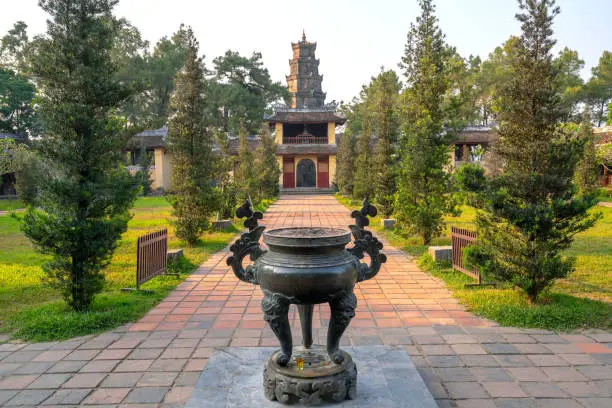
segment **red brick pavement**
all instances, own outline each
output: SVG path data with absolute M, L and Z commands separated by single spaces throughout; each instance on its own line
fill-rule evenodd
M 389 328 L 428 327 L 433 324 L 486 327 L 492 324 L 465 311 L 439 281 L 422 272 L 406 254 L 386 244 L 384 251 L 388 257 L 388 261 L 374 279 L 358 284 L 355 290 L 358 301 L 357 315 L 351 324 L 351 328 Z M 238 281 L 225 263 L 227 251 L 221 251 L 213 256 L 162 303 L 129 329 L 133 331 L 175 330 L 190 329 L 239 329 L 262 330 L 262 342 L 268 343 L 260 308 L 261 293 L 258 287 Z M 290 226 L 328 226 L 348 229 L 348 225 L 353 223 L 348 210 L 330 196 L 286 196 L 267 211 L 261 224 L 269 229 Z M 329 311 L 327 305 L 319 305 L 314 314 L 314 328 L 326 327 Z M 359 339 L 348 333 L 354 344 L 359 344 Z M 362 335 L 363 329 L 356 332 Z
M 407 349 L 425 382 L 441 407 L 612 407 L 612 334 L 601 330 L 593 330 L 576 333 L 554 333 L 550 331 L 501 327 L 465 311 L 438 280 L 419 270 L 408 255 L 386 244 L 388 261 L 374 279 L 358 284 L 355 291 L 358 299 L 357 314 L 343 338 L 344 345 L 402 345 Z M 0 406 L 73 406 L 82 404 L 109 407 L 175 407 L 184 405 L 214 348 L 238 346 L 278 346 L 277 340 L 264 322 L 260 308 L 261 294 L 258 287 L 238 281 L 225 263 L 228 252 L 224 250 L 215 254 L 162 302 L 138 322 L 107 333 L 60 342 L 27 344 L 0 343 Z M 331 196 L 284 196 L 266 212 L 262 223 L 269 228 L 285 226 L 328 226 L 346 228 L 352 221 L 347 210 Z M 329 314 L 327 304 L 314 308 L 315 342 L 324 343 Z M 298 328 L 297 313 L 292 308 L 293 327 Z M 294 336 L 299 343 L 300 331 L 294 330 Z

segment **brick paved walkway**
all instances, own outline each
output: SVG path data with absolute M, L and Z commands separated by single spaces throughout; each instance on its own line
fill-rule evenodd
M 441 407 L 612 407 L 612 333 L 593 331 L 577 334 L 557 334 L 544 330 L 530 330 L 502 327 L 468 313 L 452 297 L 441 282 L 420 271 L 408 255 L 386 245 L 387 262 L 375 279 L 359 284 L 356 290 L 358 305 L 357 314 L 343 339 L 344 344 L 365 345 L 379 344 L 404 345 L 412 357 L 426 383 Z M 263 321 L 260 306 L 261 295 L 258 288 L 238 281 L 224 263 L 227 253 L 223 251 L 214 255 L 167 298 L 138 322 L 115 331 L 59 343 L 0 344 L 0 405 L 53 406 L 97 405 L 107 407 L 161 407 L 182 406 L 191 393 L 195 383 L 215 347 L 250 346 L 274 346 L 278 343 Z M 348 211 L 329 196 L 285 196 L 267 211 L 262 223 L 269 227 L 326 225 L 346 228 L 351 222 Z M 315 341 L 324 342 L 328 313 L 327 307 L 316 307 L 314 317 Z M 297 325 L 297 314 L 292 310 L 293 323 Z M 293 332 L 299 342 L 299 329 Z

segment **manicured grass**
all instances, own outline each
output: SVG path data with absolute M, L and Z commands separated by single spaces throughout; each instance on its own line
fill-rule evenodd
M 469 311 L 495 321 L 504 326 L 542 328 L 553 330 L 573 330 L 583 328 L 591 328 L 612 329 L 612 304 L 579 297 L 573 296 L 553 290 L 545 296 L 545 301 L 540 304 L 532 305 L 524 294 L 516 288 L 502 285 L 496 288 L 487 287 L 477 288 L 466 288 L 464 284 L 473 283 L 472 279 L 462 273 L 455 271 L 448 265 L 436 264 L 428 254 L 424 254 L 419 260 L 418 265 L 436 277 L 442 279 L 460 302 L 468 307 Z
M 518 290 L 509 288 L 499 289 L 463 289 L 464 283 L 475 283 L 472 279 L 461 273 L 453 272 L 448 268 L 444 268 L 445 273 L 440 275 L 458 298 L 474 312 L 495 320 L 501 324 L 554 329 L 566 329 L 582 327 L 600 327 L 609 328 L 612 321 L 612 230 L 612 208 L 598 207 L 593 210 L 602 212 L 603 217 L 594 227 L 576 236 L 571 248 L 566 251 L 566 255 L 576 257 L 576 270 L 565 279 L 559 280 L 552 286 L 547 296 L 548 305 L 531 306 Z M 422 245 L 419 237 L 405 237 L 397 231 L 382 230 L 380 215 L 371 220 L 371 227 L 397 247 L 418 258 L 427 252 L 427 246 Z M 431 245 L 450 245 L 450 225 L 466 228 L 474 228 L 475 209 L 464 206 L 460 215 L 456 217 L 445 217 L 446 227 L 442 236 L 434 239 Z M 339 201 L 351 209 L 358 208 L 361 203 L 338 196 Z M 567 323 L 559 321 L 564 315 Z
M 164 197 L 145 197 L 138 199 L 133 210 L 134 217 L 129 223 L 128 230 L 123 236 L 110 264 L 105 270 L 106 283 L 103 293 L 97 296 L 90 310 L 86 313 L 76 313 L 69 310 L 58 292 L 46 284 L 41 266 L 46 257 L 34 251 L 30 241 L 20 232 L 18 220 L 9 216 L 0 216 L 0 331 L 11 333 L 13 337 L 31 341 L 44 341 L 57 340 L 104 331 L 138 319 L 176 287 L 187 275 L 208 258 L 210 254 L 223 248 L 243 228 L 241 221 L 224 231 L 206 233 L 196 245 L 189 247 L 175 237 L 171 221 L 171 208 Z M 122 287 L 135 287 L 136 241 L 138 236 L 160 228 L 169 228 L 169 249 L 184 248 L 185 260 L 174 270 L 180 273 L 179 277 L 165 276 L 156 277 L 140 287 L 153 292 L 121 292 Z M 267 201 L 258 206 L 262 211 L 273 202 Z
M 25 208 L 25 206 L 20 200 L 16 199 L 0 199 L 0 211 L 6 211 L 20 209 Z

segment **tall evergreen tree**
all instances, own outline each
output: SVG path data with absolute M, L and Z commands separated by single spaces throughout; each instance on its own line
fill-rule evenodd
M 367 106 L 365 103 L 361 105 L 362 134 L 357 137 L 355 168 L 356 167 L 353 183 L 353 196 L 357 198 L 372 197 L 374 192 L 374 179 L 372 171 L 373 160 L 372 149 L 372 123 L 367 110 Z
M 396 191 L 395 174 L 395 157 L 394 146 L 396 142 L 399 128 L 397 110 L 397 102 L 401 86 L 397 74 L 392 70 L 383 71 L 372 81 L 368 89 L 368 108 L 371 113 L 374 129 L 377 139 L 373 159 L 374 198 L 383 216 L 389 218 L 393 212 L 394 196 Z
M 257 191 L 254 162 L 254 155 L 249 146 L 248 142 L 246 126 L 244 120 L 239 127 L 238 164 L 235 173 L 235 181 L 244 198 L 249 197 L 257 199 L 256 189 Z
M 482 169 L 466 166 L 462 169 L 465 187 L 476 193 L 474 204 L 482 210 L 477 213 L 478 244 L 467 251 L 468 260 L 479 267 L 481 272 L 502 281 L 507 281 L 523 289 L 532 302 L 557 278 L 565 277 L 573 269 L 574 258 L 561 256 L 561 251 L 569 247 L 574 235 L 590 227 L 597 220 L 597 215 L 589 215 L 588 210 L 596 203 L 591 196 L 575 196 L 575 187 L 572 182 L 576 165 L 583 151 L 583 142 L 564 131 L 560 125 L 564 112 L 557 85 L 558 71 L 553 68 L 551 50 L 555 43 L 552 28 L 553 19 L 560 11 L 553 0 L 519 0 L 520 13 L 516 17 L 520 21 L 522 30 L 517 56 L 511 66 L 513 80 L 504 84 L 500 92 L 499 133 L 497 152 L 504 164 L 502 174 L 488 180 L 484 178 Z
M 136 174 L 136 178 L 138 179 L 141 189 L 141 191 L 144 196 L 148 196 L 152 190 L 152 180 L 150 172 L 150 168 L 153 162 L 151 154 L 147 151 L 143 140 L 141 140 L 141 145 L 139 151 L 139 159 L 138 164 L 140 168 Z
M 352 196 L 354 183 L 356 152 L 356 139 L 351 128 L 347 127 L 344 134 L 341 137 L 338 143 L 337 164 L 336 178 L 335 183 L 338 190 L 343 196 Z
M 195 243 L 202 232 L 208 228 L 211 216 L 216 207 L 216 197 L 213 185 L 215 178 L 216 158 L 213 152 L 213 136 L 209 126 L 211 120 L 205 96 L 206 88 L 203 59 L 198 56 L 199 45 L 191 29 L 187 28 L 185 32 L 186 50 L 183 69 L 175 76 L 176 88 L 170 100 L 170 111 L 171 119 L 169 125 L 168 144 L 173 160 L 172 176 L 173 190 L 170 200 L 176 220 L 176 235 L 190 244 Z
M 599 186 L 598 172 L 600 163 L 597 157 L 596 141 L 589 113 L 585 110 L 582 123 L 579 130 L 581 139 L 584 144 L 584 151 L 581 158 L 576 167 L 574 181 L 578 189 L 579 193 L 588 195 L 593 193 Z
M 117 107 L 129 96 L 129 89 L 115 78 L 116 67 L 111 60 L 110 53 L 117 30 L 117 22 L 111 12 L 117 0 L 41 0 L 39 4 L 49 15 L 47 35 L 39 39 L 31 60 L 33 73 L 40 90 L 40 103 L 44 129 L 38 148 L 41 158 L 52 171 L 41 174 L 44 179 L 39 185 L 38 208 L 30 207 L 25 214 L 22 225 L 24 233 L 43 252 L 51 255 L 52 259 L 43 266 L 52 283 L 60 288 L 65 299 L 74 310 L 81 311 L 89 307 L 96 293 L 102 289 L 104 279 L 102 268 L 108 263 L 122 233 L 126 231 L 130 208 L 136 195 L 136 182 L 120 165 L 121 151 L 126 141 L 122 133 L 125 124 L 115 115 Z
M 255 174 L 258 191 L 258 195 L 259 199 L 270 198 L 276 197 L 279 193 L 279 179 L 281 172 L 276 159 L 276 143 L 274 137 L 270 134 L 270 130 L 268 124 L 263 124 L 261 135 L 261 146 L 257 149 L 255 157 L 256 174 Z
M 435 8 L 431 0 L 420 0 L 421 14 L 411 26 L 402 62 L 407 83 L 407 87 L 400 99 L 400 108 L 403 115 L 403 135 L 400 140 L 400 160 L 395 208 L 399 224 L 409 232 L 421 236 L 424 244 L 428 244 L 432 238 L 441 232 L 443 225 L 443 215 L 452 211 L 454 204 L 449 194 L 450 176 L 446 169 L 449 159 L 449 134 L 444 130 L 445 114 L 443 107 L 444 97 L 448 88 L 447 66 L 449 51 L 435 15 Z
M 606 121 L 607 109 L 608 103 L 612 102 L 612 52 L 605 50 L 600 58 L 597 66 L 592 68 L 592 76 L 585 85 L 584 90 L 585 101 L 590 107 L 594 121 L 597 126 L 602 126 Z

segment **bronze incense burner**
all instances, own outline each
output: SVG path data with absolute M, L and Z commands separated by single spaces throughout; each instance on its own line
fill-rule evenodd
M 248 200 L 235 212 L 239 218 L 247 218 L 244 224 L 248 229 L 230 248 L 233 254 L 226 260 L 241 281 L 260 285 L 264 295 L 262 306 L 265 319 L 280 342 L 281 349 L 272 355 L 264 370 L 264 389 L 267 399 L 289 403 L 297 401 L 303 404 L 315 405 L 325 400 L 339 401 L 355 397 L 356 367 L 350 356 L 339 348 L 340 339 L 355 314 L 357 301 L 353 291 L 355 283 L 370 279 L 378 273 L 382 263 L 386 262 L 386 256 L 380 252 L 384 245 L 363 227 L 370 225 L 367 216 L 376 216 L 376 209 L 365 199 L 361 210 L 351 212 L 356 225 L 350 225 L 350 232 L 341 229 L 317 227 L 281 228 L 264 232 L 265 227 L 257 224 L 263 217 L 262 213 L 253 211 Z M 313 306 L 321 303 L 329 303 L 331 314 L 328 329 L 326 347 L 313 346 L 312 329 Z M 296 304 L 299 312 L 304 345 L 294 350 L 288 315 L 290 304 Z M 242 264 L 247 254 L 255 262 L 245 268 Z M 268 250 L 260 248 L 259 240 L 262 235 Z M 360 262 L 366 252 L 370 258 L 370 264 Z M 352 247 L 344 248 L 350 241 L 351 232 L 354 238 Z

